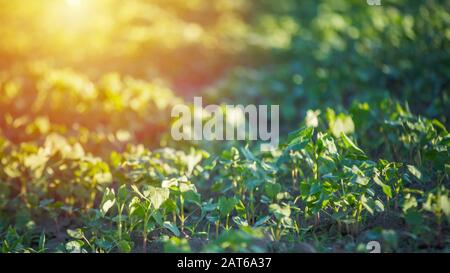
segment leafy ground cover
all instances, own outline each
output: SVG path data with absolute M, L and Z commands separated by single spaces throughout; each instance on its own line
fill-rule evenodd
M 123 6 L 121 1 L 22 1 L 1 1 L 0 17 L 5 19 L 0 29 L 3 38 L 0 42 L 0 252 L 367 252 L 368 241 L 379 241 L 383 252 L 449 252 L 450 190 L 449 77 L 450 1 L 382 1 L 382 7 L 371 7 L 363 1 L 220 1 L 150 1 L 130 0 Z M 203 96 L 205 102 L 220 104 L 280 104 L 281 144 L 272 152 L 261 152 L 256 141 L 174 141 L 170 135 L 172 106 L 181 103 L 191 104 L 192 94 Z

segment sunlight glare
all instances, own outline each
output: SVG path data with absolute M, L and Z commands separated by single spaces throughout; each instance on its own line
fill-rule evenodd
M 77 7 L 81 5 L 81 0 L 66 0 L 66 4 L 72 7 Z

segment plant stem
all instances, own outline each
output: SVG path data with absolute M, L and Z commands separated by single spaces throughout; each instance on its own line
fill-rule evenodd
M 216 221 L 216 239 L 219 235 L 219 229 L 220 221 Z
M 254 214 L 255 216 L 254 209 L 254 190 L 252 189 L 249 194 L 249 202 L 250 200 L 249 209 L 250 211 L 248 217 L 249 224 L 253 224 L 254 222 Z
M 122 217 L 123 205 L 117 204 L 118 208 L 118 235 L 120 241 L 122 238 Z
M 180 217 L 181 227 L 181 231 L 184 232 L 184 224 L 185 220 L 184 209 L 184 199 L 182 195 L 180 195 Z

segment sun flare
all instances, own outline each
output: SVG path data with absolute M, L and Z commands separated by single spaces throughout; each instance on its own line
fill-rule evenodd
M 79 0 L 65 0 L 65 1 L 68 6 L 74 7 L 78 7 L 82 4 L 81 2 L 83 1 Z

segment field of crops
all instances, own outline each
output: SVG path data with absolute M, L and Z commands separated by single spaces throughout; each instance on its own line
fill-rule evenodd
M 0 1 L 0 252 L 417 252 L 450 252 L 450 48 L 450 0 L 381 0 L 381 6 L 373 6 L 362 0 L 281 1 L 263 0 L 32 0 Z M 174 106 L 184 104 L 193 107 L 193 96 L 201 96 L 205 105 L 279 105 L 280 144 L 269 152 L 259 149 L 261 141 L 243 140 L 175 140 L 170 133 L 175 120 L 171 113 Z

